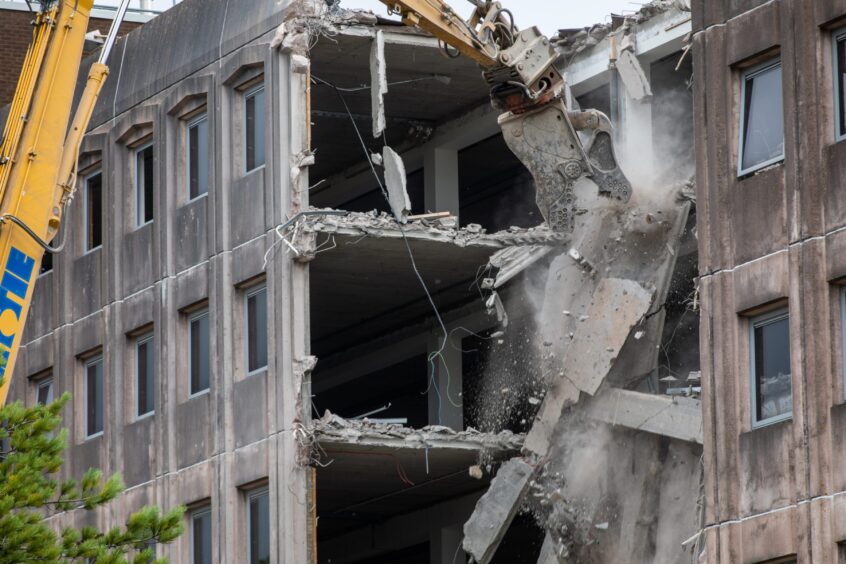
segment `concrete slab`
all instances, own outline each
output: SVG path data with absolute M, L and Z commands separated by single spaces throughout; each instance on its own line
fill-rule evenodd
M 701 401 L 695 398 L 662 396 L 621 389 L 611 389 L 592 400 L 587 408 L 589 417 L 614 425 L 619 425 L 633 429 L 646 431 L 660 435 L 701 444 L 703 439 Z
M 522 459 L 514 458 L 503 464 L 487 491 L 478 502 L 472 515 L 464 526 L 463 549 L 474 558 L 477 563 L 486 564 L 490 561 L 513 519 L 528 488 L 529 481 L 535 469 Z
M 652 300 L 652 292 L 646 290 L 637 282 L 620 279 L 605 279 L 600 281 L 585 314 L 580 317 L 562 363 L 562 373 L 551 385 L 533 425 L 526 439 L 525 450 L 541 457 L 547 454 L 552 434 L 564 408 L 577 402 L 581 391 L 593 396 L 613 366 L 619 352 L 627 340 L 632 329 L 647 312 Z
M 619 279 L 605 279 L 600 282 L 585 316 L 580 320 L 564 363 L 566 379 L 570 380 L 578 389 L 590 395 L 594 395 L 612 366 L 620 350 L 625 343 L 632 329 L 648 311 L 651 301 L 653 292 L 648 291 L 635 281 Z
M 406 188 L 407 176 L 404 163 L 400 155 L 395 152 L 390 146 L 383 147 L 383 159 L 385 174 L 385 182 L 391 209 L 397 221 L 403 224 L 407 223 L 407 218 L 411 209 L 411 202 Z
M 559 561 L 555 553 L 555 542 L 550 534 L 548 532 L 545 537 L 537 563 L 538 564 L 558 564 Z
M 632 51 L 628 50 L 623 50 L 620 54 L 616 62 L 617 70 L 629 96 L 633 99 L 639 101 L 643 100 L 652 96 L 651 86 L 647 77 L 639 61 Z

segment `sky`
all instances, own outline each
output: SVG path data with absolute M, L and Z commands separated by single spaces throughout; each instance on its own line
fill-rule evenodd
M 539 26 L 545 34 L 552 35 L 560 28 L 574 28 L 590 26 L 595 23 L 607 21 L 608 13 L 630 13 L 637 10 L 646 1 L 636 2 L 621 0 L 501 0 L 504 7 L 509 8 L 515 13 L 517 27 Z M 379 15 L 387 15 L 387 8 L 378 0 L 341 0 L 341 5 L 346 8 L 368 9 Z M 448 0 L 449 4 L 461 14 L 468 16 L 472 9 L 472 5 L 464 0 Z M 151 0 L 152 8 L 156 10 L 163 10 L 172 6 L 178 0 Z M 96 4 L 109 5 L 116 5 L 118 0 L 96 0 Z M 139 7 L 141 0 L 132 0 L 131 6 L 135 8 Z M 265 0 L 271 2 L 277 0 Z

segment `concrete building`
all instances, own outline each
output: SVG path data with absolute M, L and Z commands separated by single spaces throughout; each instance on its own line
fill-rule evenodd
M 517 563 L 587 558 L 685 563 L 690 557 L 681 543 L 699 530 L 698 500 L 702 433 L 698 394 L 698 314 L 692 306 L 696 265 L 694 198 L 687 183 L 692 173 L 690 58 L 684 56 L 690 13 L 671 2 L 662 2 L 612 24 L 562 32 L 557 39 L 574 104 L 608 111 L 618 126 L 624 162 L 642 194 L 631 208 L 616 207 L 606 223 L 614 234 L 574 262 L 572 241 L 547 229 L 535 205 L 532 176 L 506 147 L 477 66 L 465 58 L 444 58 L 436 39 L 373 14 L 342 11 L 317 1 L 187 0 L 124 37 L 112 53 L 112 72 L 81 150 L 79 193 L 68 216 L 68 247 L 39 278 L 11 396 L 32 403 L 69 391 L 67 477 L 93 467 L 123 474 L 128 489 L 114 504 L 95 515 L 80 511 L 50 517 L 55 522 L 110 526 L 146 504 L 189 506 L 184 538 L 157 551 L 175 562 L 453 563 L 465 558 L 467 522 L 498 492 L 491 479 L 544 437 L 549 451 L 541 478 L 504 510 L 492 562 Z M 634 280 L 650 292 L 629 325 L 601 315 L 616 331 L 590 321 L 581 326 L 614 335 L 614 346 L 555 361 L 561 328 L 590 318 L 563 310 L 560 279 L 593 263 L 607 278 Z M 609 362 L 582 410 L 562 419 L 557 375 L 589 357 Z M 602 502 L 580 506 L 572 534 L 562 534 L 561 493 L 578 502 L 578 487 Z M 387 71 L 383 133 L 372 135 L 381 104 L 371 96 L 382 66 Z M 409 208 L 394 216 L 396 177 L 404 179 Z M 581 471 L 573 461 L 592 460 L 591 472 Z M 621 300 L 621 315 L 635 309 Z
M 842 31 L 846 9 L 844 2 L 767 1 L 763 2 L 693 2 L 695 91 L 699 222 L 702 375 L 705 436 L 707 562 L 843 562 L 846 557 L 846 495 L 842 469 L 844 400 L 843 295 L 844 260 L 843 167 L 843 54 Z

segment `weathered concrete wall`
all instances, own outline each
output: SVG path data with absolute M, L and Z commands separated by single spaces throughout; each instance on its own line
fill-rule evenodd
M 246 561 L 245 489 L 265 483 L 269 486 L 272 558 L 273 562 L 308 562 L 306 470 L 297 465 L 297 444 L 291 432 L 296 421 L 310 414 L 298 411 L 302 377 L 295 367 L 308 354 L 306 266 L 279 256 L 262 271 L 262 256 L 278 240 L 272 229 L 292 212 L 292 192 L 302 192 L 307 175 L 291 180 L 289 156 L 306 148 L 306 78 L 291 67 L 290 55 L 269 48 L 270 35 L 285 13 L 286 3 L 233 0 L 188 0 L 123 40 L 113 54 L 111 75 L 82 148 L 81 160 L 88 170 L 103 169 L 103 247 L 85 253 L 83 237 L 84 213 L 81 193 L 70 211 L 68 250 L 56 256 L 53 271 L 40 277 L 13 385 L 13 398 L 34 402 L 34 389 L 27 377 L 49 369 L 54 377 L 56 395 L 69 390 L 75 397 L 63 413 L 70 432 L 64 477 L 79 477 L 89 466 L 122 473 L 129 490 L 97 515 L 74 514 L 57 517 L 56 522 L 92 523 L 106 529 L 149 502 L 168 508 L 178 504 L 211 503 L 215 562 Z M 266 92 L 267 165 L 247 174 L 243 163 L 243 98 L 237 87 L 263 73 Z M 185 110 L 206 105 L 209 121 L 209 194 L 189 203 L 185 183 Z M 249 377 L 244 366 L 244 288 L 254 283 L 266 283 L 268 297 L 268 368 Z M 211 391 L 195 397 L 188 397 L 188 309 L 206 303 L 210 314 Z M 155 331 L 156 414 L 139 420 L 135 416 L 134 336 L 141 327 Z M 85 440 L 82 359 L 100 350 L 104 356 L 105 428 L 102 436 Z M 133 146 L 152 134 L 155 164 L 154 222 L 135 229 Z M 158 551 L 173 562 L 188 562 L 190 534 Z
M 846 209 L 841 178 L 846 166 L 846 146 L 835 142 L 831 32 L 832 22 L 846 15 L 846 1 L 694 1 L 694 67 L 700 267 L 701 328 L 706 496 L 707 562 L 754 562 L 794 554 L 800 562 L 837 562 L 837 543 L 846 540 L 846 524 L 842 511 L 846 482 L 842 468 L 844 402 L 842 328 L 839 280 L 846 274 L 845 236 Z M 737 177 L 741 67 L 778 53 L 782 60 L 785 137 L 785 161 L 746 179 Z M 752 429 L 748 312 L 754 308 L 783 301 L 789 306 L 793 419 L 759 429 Z

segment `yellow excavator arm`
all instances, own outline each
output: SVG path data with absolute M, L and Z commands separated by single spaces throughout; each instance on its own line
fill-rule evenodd
M 62 248 L 48 246 L 59 230 L 64 211 L 75 190 L 76 165 L 81 141 L 108 72 L 105 62 L 128 4 L 128 0 L 123 0 L 98 60 L 92 66 L 72 124 L 68 127 L 90 13 L 94 0 L 60 0 L 42 3 L 42 11 L 36 14 L 33 23 L 33 38 L 23 66 L 7 120 L 0 147 L 0 404 L 5 403 L 36 281 L 44 252 L 58 252 Z
M 558 56 L 553 45 L 535 26 L 521 30 L 515 26 L 513 14 L 495 0 L 469 0 L 476 8 L 466 22 L 443 0 L 380 0 L 389 8 L 389 12 L 399 14 L 406 25 L 417 27 L 432 34 L 443 43 L 476 61 L 482 68 L 482 73 L 490 88 L 492 105 L 503 112 L 498 119 L 507 145 L 533 175 L 539 208 L 551 229 L 565 233 L 573 230 L 578 209 L 574 186 L 582 177 L 590 177 L 597 186 L 599 195 L 625 201 L 631 197 L 631 185 L 620 168 L 614 150 L 611 124 L 607 116 L 597 110 L 573 111 L 566 106 L 565 81 L 556 64 Z M 585 133 L 587 141 L 583 144 L 577 130 Z

